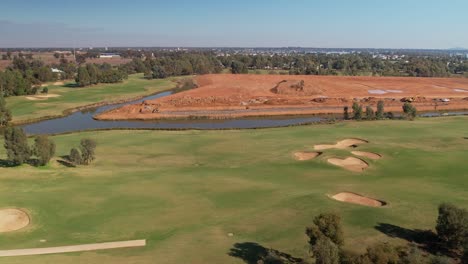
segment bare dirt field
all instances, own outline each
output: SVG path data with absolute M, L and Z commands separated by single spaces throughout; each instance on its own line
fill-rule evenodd
M 364 106 L 370 105 L 375 109 L 378 101 L 382 99 L 385 103 L 385 111 L 400 111 L 404 100 L 411 101 L 420 110 L 443 110 L 468 109 L 468 93 L 460 92 L 468 89 L 468 78 L 423 78 L 401 77 L 360 77 L 314 76 L 270 75 L 244 75 L 218 74 L 197 76 L 196 81 L 198 88 L 158 99 L 148 101 L 138 104 L 124 107 L 98 115 L 96 119 L 148 119 L 196 117 L 215 118 L 308 114 L 343 113 L 343 106 L 351 106 L 355 100 Z

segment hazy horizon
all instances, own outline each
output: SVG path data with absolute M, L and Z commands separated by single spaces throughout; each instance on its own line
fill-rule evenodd
M 449 4 L 438 1 L 428 1 L 416 0 L 409 3 L 402 0 L 388 2 L 364 0 L 354 3 L 342 0 L 325 1 L 312 1 L 302 0 L 250 1 L 242 0 L 226 3 L 210 0 L 192 2 L 182 0 L 164 1 L 135 0 L 130 5 L 128 1 L 99 1 L 83 0 L 78 3 L 71 1 L 46 0 L 38 2 L 30 0 L 19 1 L 4 0 L 2 4 L 2 18 L 0 22 L 0 48 L 125 47 L 243 47 L 249 48 L 266 47 L 342 48 L 371 49 L 449 49 L 457 47 L 468 48 L 468 36 L 461 31 L 468 25 L 468 17 L 464 14 L 468 7 L 468 1 L 452 0 Z

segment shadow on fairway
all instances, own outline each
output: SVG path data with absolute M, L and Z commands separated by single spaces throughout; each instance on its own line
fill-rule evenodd
M 303 260 L 300 258 L 296 258 L 286 253 L 281 252 L 277 250 L 272 249 L 268 249 L 256 243 L 252 242 L 245 242 L 241 243 L 236 243 L 230 250 L 228 255 L 242 259 L 245 263 L 250 264 L 257 264 L 260 260 L 267 264 L 277 264 L 286 262 L 289 263 L 303 263 Z
M 438 239 L 437 234 L 430 230 L 410 229 L 386 223 L 377 223 L 379 224 L 374 228 L 390 237 L 403 239 L 411 243 L 418 244 L 419 248 L 428 252 L 435 255 L 443 255 L 453 257 L 453 255 L 443 247 L 443 243 Z

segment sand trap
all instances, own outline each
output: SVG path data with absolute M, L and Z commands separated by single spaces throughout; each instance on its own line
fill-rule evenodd
M 315 158 L 322 154 L 321 152 L 317 152 L 301 151 L 303 152 L 298 152 L 294 153 L 294 156 L 296 160 L 303 161 L 310 160 Z
M 375 160 L 377 160 L 383 157 L 379 154 L 370 152 L 357 151 L 353 151 L 351 152 L 353 155 L 365 157 Z
M 339 166 L 351 171 L 357 172 L 361 172 L 367 168 L 368 164 L 364 161 L 360 159 L 353 157 L 348 157 L 344 159 L 335 158 L 331 158 L 327 160 L 330 163 L 334 165 Z
M 27 226 L 30 222 L 29 216 L 24 211 L 17 209 L 1 209 L 0 212 L 0 233 L 5 232 L 9 232 L 18 230 L 23 228 Z
M 26 99 L 31 100 L 45 100 L 49 98 L 61 97 L 60 96 L 62 95 L 54 94 L 39 94 L 41 95 L 27 96 Z
M 137 247 L 141 247 L 146 246 L 146 240 L 130 240 L 132 241 L 127 241 L 109 242 L 103 243 L 87 244 L 67 246 L 56 247 L 42 248 L 22 249 L 10 250 L 0 250 L 0 257 L 19 256 L 37 255 L 50 254 L 63 253 L 76 252 L 89 251 L 109 249 L 124 248 Z
M 345 140 L 338 141 L 336 144 L 332 145 L 316 145 L 315 144 L 314 149 L 319 150 L 330 149 L 332 148 L 343 149 L 361 144 L 368 143 L 368 141 L 360 139 L 343 139 Z
M 366 197 L 358 194 L 347 192 L 342 192 L 332 196 L 330 197 L 338 201 L 357 204 L 366 206 L 375 207 L 381 207 L 387 204 L 386 203 L 386 202 L 381 201 Z
M 64 83 L 63 81 L 56 81 L 58 82 L 54 82 L 53 85 L 57 86 L 61 86 L 65 84 Z

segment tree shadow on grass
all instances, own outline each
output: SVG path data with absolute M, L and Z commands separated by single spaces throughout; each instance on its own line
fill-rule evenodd
M 228 254 L 229 256 L 236 257 L 242 259 L 245 263 L 250 264 L 256 264 L 262 261 L 261 263 L 269 264 L 273 264 L 290 263 L 295 264 L 304 263 L 302 259 L 294 257 L 286 253 L 284 253 L 274 249 L 268 249 L 256 243 L 252 242 L 244 242 L 242 243 L 236 243 L 230 250 Z
M 419 248 L 428 252 L 434 255 L 443 255 L 453 257 L 454 255 L 443 247 L 443 245 L 440 241 L 436 233 L 430 230 L 413 229 L 409 229 L 402 227 L 386 223 L 377 223 L 379 224 L 374 228 L 390 237 L 395 238 L 400 238 L 405 240 L 409 242 L 417 244 Z
M 65 84 L 61 87 L 72 88 L 79 88 L 80 86 L 78 84 L 74 83 L 69 83 Z
M 13 162 L 8 160 L 0 159 L 0 167 L 7 168 L 11 167 L 15 167 L 18 165 Z

